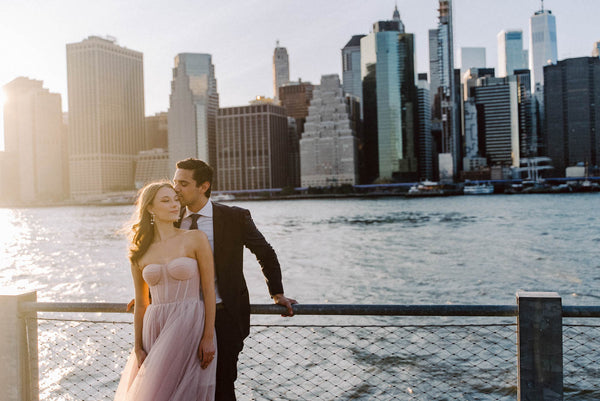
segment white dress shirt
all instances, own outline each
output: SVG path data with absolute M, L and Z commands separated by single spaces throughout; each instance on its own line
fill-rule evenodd
M 180 228 L 188 230 L 191 225 L 192 221 L 190 214 L 199 214 L 200 216 L 197 221 L 198 229 L 206 234 L 212 250 L 214 253 L 214 242 L 213 219 L 213 206 L 210 198 L 202 209 L 195 213 L 191 212 L 186 206 L 186 209 L 181 224 Z M 215 273 L 215 284 L 216 304 L 221 303 L 222 299 L 219 294 L 217 283 L 216 271 Z

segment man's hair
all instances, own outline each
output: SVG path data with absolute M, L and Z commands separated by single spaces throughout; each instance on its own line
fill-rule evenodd
M 210 186 L 206 192 L 206 197 L 210 197 L 212 186 L 214 172 L 213 168 L 203 161 L 198 159 L 190 158 L 181 160 L 176 163 L 176 168 L 181 169 L 189 170 L 193 171 L 193 178 L 196 182 L 196 185 L 199 186 L 205 182 L 209 182 Z

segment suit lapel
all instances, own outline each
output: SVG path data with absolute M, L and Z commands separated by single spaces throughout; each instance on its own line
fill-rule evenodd
M 221 258 L 223 247 L 226 241 L 225 234 L 225 224 L 223 223 L 224 217 L 223 209 L 221 205 L 213 203 L 213 226 L 214 256 L 215 266 L 218 272 L 220 266 L 219 262 Z

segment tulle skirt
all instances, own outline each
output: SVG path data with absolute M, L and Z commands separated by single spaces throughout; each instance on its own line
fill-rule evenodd
M 130 355 L 121 376 L 121 380 L 114 399 L 116 401 L 214 401 L 216 374 L 216 356 L 206 369 L 201 369 L 198 350 L 204 327 L 204 305 L 200 299 L 162 304 L 149 304 L 144 317 L 143 332 L 143 345 L 148 355 L 139 370 L 134 350 Z

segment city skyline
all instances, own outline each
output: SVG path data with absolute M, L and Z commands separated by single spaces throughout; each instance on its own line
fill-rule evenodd
M 172 64 L 176 54 L 183 52 L 212 53 L 222 107 L 245 105 L 257 95 L 269 95 L 272 91 L 272 56 L 277 40 L 287 49 L 290 60 L 290 79 L 319 82 L 321 75 L 336 73 L 342 75 L 341 50 L 353 35 L 369 33 L 373 22 L 391 19 L 396 3 L 407 32 L 415 34 L 417 72 L 429 72 L 428 58 L 427 31 L 437 26 L 437 0 L 416 3 L 405 0 L 372 1 L 367 8 L 363 2 L 335 0 L 325 3 L 309 0 L 302 3 L 302 10 L 293 2 L 261 1 L 235 1 L 224 4 L 197 4 L 181 0 L 170 3 L 168 7 L 156 1 L 122 3 L 114 1 L 89 4 L 74 1 L 42 2 L 26 1 L 0 5 L 1 15 L 12 17 L 0 25 L 0 33 L 6 40 L 0 44 L 0 51 L 9 61 L 0 66 L 0 86 L 20 76 L 41 80 L 49 90 L 62 95 L 63 111 L 67 109 L 66 64 L 66 44 L 80 41 L 91 35 L 116 37 L 118 45 L 144 53 L 145 115 L 168 110 Z M 459 54 L 460 47 L 486 47 L 489 67 L 496 67 L 496 35 L 503 29 L 523 29 L 523 43 L 529 43 L 529 18 L 542 7 L 540 1 L 475 2 L 467 0 L 454 0 L 454 54 Z M 577 0 L 566 2 L 546 0 L 543 8 L 550 9 L 556 18 L 558 41 L 558 60 L 573 57 L 590 56 L 594 43 L 600 38 L 591 18 L 583 18 L 600 10 L 600 2 L 592 0 Z M 4 137 L 0 134 L 0 150 L 4 149 Z M 228 23 L 232 18 L 236 18 L 236 24 Z M 454 67 L 460 67 L 458 57 Z M 143 22 L 131 25 L 132 20 Z

